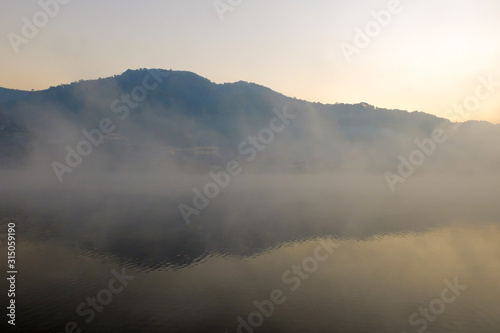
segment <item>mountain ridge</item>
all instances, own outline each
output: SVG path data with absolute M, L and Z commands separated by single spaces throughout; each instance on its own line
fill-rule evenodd
M 192 72 L 157 69 L 126 70 L 123 74 L 100 79 L 80 81 L 32 92 L 3 91 L 6 102 L 0 102 L 0 162 L 13 156 L 26 155 L 28 151 L 38 150 L 40 155 L 60 160 L 66 146 L 74 146 L 81 140 L 83 131 L 98 128 L 100 121 L 107 118 L 114 126 L 113 137 L 108 141 L 114 144 L 99 148 L 101 152 L 116 157 L 117 152 L 128 154 L 139 147 L 153 155 L 154 145 L 161 145 L 172 151 L 194 153 L 203 151 L 200 147 L 212 147 L 205 151 L 220 152 L 220 156 L 206 162 L 222 164 L 224 157 L 238 156 L 239 145 L 269 126 L 269 122 L 275 115 L 275 110 L 296 115 L 296 119 L 281 132 L 276 134 L 261 155 L 266 156 L 267 167 L 282 164 L 305 165 L 312 162 L 321 169 L 330 170 L 357 168 L 379 172 L 396 167 L 401 157 L 415 151 L 415 140 L 425 140 L 431 137 L 436 129 L 441 129 L 452 139 L 444 145 L 444 152 L 428 160 L 445 160 L 468 165 L 479 163 L 476 156 L 495 154 L 488 168 L 497 169 L 495 141 L 500 140 L 500 126 L 486 122 L 465 122 L 456 132 L 451 121 L 425 112 L 385 109 L 362 102 L 355 104 L 338 103 L 328 104 L 306 101 L 286 96 L 267 87 L 243 81 L 231 83 L 215 83 Z M 46 142 L 61 143 L 61 147 L 51 144 L 48 148 Z M 122 148 L 115 147 L 121 140 Z M 431 169 L 432 162 L 425 165 Z
M 0 104 L 5 104 L 5 99 L 8 99 L 8 102 L 15 100 L 17 96 L 24 95 L 21 97 L 31 96 L 35 96 L 39 94 L 62 89 L 75 86 L 108 81 L 115 79 L 124 83 L 127 82 L 124 78 L 130 78 L 135 76 L 142 75 L 140 79 L 136 81 L 136 85 L 148 71 L 167 71 L 177 75 L 185 75 L 193 77 L 199 80 L 202 80 L 209 84 L 230 89 L 236 90 L 240 87 L 255 88 L 301 102 L 309 103 L 329 107 L 327 106 L 343 105 L 362 106 L 367 109 L 377 110 L 377 109 L 397 112 L 416 113 L 421 113 L 432 116 L 437 118 L 446 120 L 446 118 L 440 117 L 426 112 L 415 110 L 411 111 L 399 109 L 391 109 L 377 106 L 364 102 L 352 103 L 346 103 L 342 102 L 332 103 L 313 102 L 288 96 L 263 85 L 252 82 L 241 80 L 233 82 L 216 83 L 196 73 L 183 70 L 173 71 L 175 70 L 155 69 L 150 69 L 143 68 L 139 69 L 128 69 L 122 73 L 112 76 L 102 78 L 81 80 L 76 81 L 66 84 L 60 84 L 56 86 L 52 86 L 46 89 L 36 90 L 24 90 L 5 88 L 0 87 Z M 2 96 L 10 94 L 16 95 L 13 97 L 4 97 Z M 123 84 L 122 87 L 126 88 L 127 84 Z

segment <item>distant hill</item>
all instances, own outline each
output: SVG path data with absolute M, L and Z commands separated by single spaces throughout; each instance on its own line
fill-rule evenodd
M 500 127 L 489 123 L 469 122 L 454 132 L 451 121 L 425 113 L 377 108 L 366 103 L 352 104 L 329 104 L 313 103 L 288 97 L 257 84 L 244 82 L 217 84 L 191 72 L 141 69 L 127 71 L 120 75 L 102 79 L 76 82 L 33 92 L 0 89 L 0 130 L 1 161 L 16 155 L 11 152 L 27 144 L 41 145 L 57 142 L 63 146 L 74 144 L 82 139 L 82 130 L 98 128 L 102 118 L 109 118 L 115 127 L 113 134 L 119 135 L 120 140 L 128 142 L 128 147 L 151 147 L 159 145 L 170 151 L 188 151 L 197 147 L 216 147 L 223 159 L 238 155 L 238 145 L 268 126 L 275 115 L 274 108 L 297 116 L 283 131 L 275 134 L 275 139 L 260 153 L 262 167 L 280 165 L 306 170 L 322 170 L 359 169 L 379 172 L 398 165 L 400 155 L 407 157 L 416 148 L 415 141 L 431 137 L 435 128 L 441 128 L 451 139 L 441 146 L 439 156 L 429 158 L 428 168 L 439 170 L 449 167 L 460 171 L 486 168 L 490 171 L 499 169 L 500 155 L 494 141 L 500 139 Z
M 24 98 L 30 94 L 31 93 L 27 91 L 8 89 L 4 88 L 0 88 L 0 103 L 6 103 L 11 101 L 18 100 Z

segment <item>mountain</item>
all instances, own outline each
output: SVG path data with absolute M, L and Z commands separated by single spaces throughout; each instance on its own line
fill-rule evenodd
M 466 122 L 456 130 L 451 121 L 425 113 L 377 108 L 366 103 L 352 104 L 329 104 L 313 103 L 288 97 L 257 84 L 244 82 L 217 84 L 190 72 L 155 69 L 127 70 L 121 75 L 102 79 L 76 82 L 39 91 L 23 91 L 0 89 L 0 161 L 5 165 L 31 161 L 20 157 L 35 153 L 57 160 L 64 159 L 66 146 L 74 147 L 85 138 L 83 131 L 91 132 L 99 127 L 103 119 L 109 119 L 110 133 L 103 133 L 103 144 L 95 148 L 103 155 L 113 156 L 115 166 L 125 162 L 124 156 L 130 156 L 140 152 L 143 160 L 159 164 L 158 159 L 170 160 L 173 154 L 176 163 L 199 164 L 203 171 L 207 167 L 221 167 L 229 158 L 242 158 L 242 152 L 251 149 L 250 136 L 270 143 L 256 145 L 254 149 L 259 156 L 254 165 L 262 170 L 288 170 L 304 172 L 334 172 L 340 170 L 379 172 L 393 170 L 401 164 L 401 156 L 407 161 L 415 150 L 424 152 L 425 168 L 432 171 L 481 172 L 498 172 L 500 168 L 500 154 L 495 144 L 500 138 L 500 126 L 484 122 Z M 293 114 L 282 131 L 269 132 L 270 123 L 276 114 Z M 443 143 L 429 143 L 437 129 L 442 130 Z
M 6 103 L 11 101 L 20 99 L 24 98 L 29 95 L 29 92 L 20 90 L 16 90 L 3 88 L 0 88 L 0 103 Z

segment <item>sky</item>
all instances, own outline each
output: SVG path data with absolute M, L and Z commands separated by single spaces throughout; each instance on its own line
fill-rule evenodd
M 217 83 L 244 81 L 260 84 L 291 97 L 322 103 L 367 103 L 384 108 L 426 112 L 454 120 L 485 120 L 500 124 L 500 46 L 497 35 L 500 30 L 500 2 L 496 0 L 459 1 L 455 0 L 230 0 L 23 0 L 3 0 L 0 15 L 0 87 L 28 90 L 38 90 L 83 79 L 94 79 L 119 74 L 128 69 L 157 68 L 192 71 Z M 467 108 L 459 117 L 450 114 L 458 107 Z

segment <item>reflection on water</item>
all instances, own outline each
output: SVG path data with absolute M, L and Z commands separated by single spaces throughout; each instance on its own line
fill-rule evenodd
M 46 193 L 35 201 L 40 204 L 6 205 L 2 208 L 2 228 L 8 219 L 16 219 L 19 238 L 17 256 L 19 261 L 17 330 L 21 332 L 63 332 L 67 322 L 75 321 L 84 332 L 237 332 L 242 319 L 246 323 L 240 332 L 416 332 L 420 329 L 430 332 L 500 332 L 500 244 L 500 229 L 488 202 L 483 205 L 475 221 L 462 212 L 465 203 L 442 214 L 434 214 L 432 203 L 420 198 L 419 210 L 405 204 L 407 197 L 396 198 L 399 209 L 383 209 L 395 203 L 359 195 L 351 201 L 349 193 L 334 200 L 299 194 L 280 201 L 269 193 L 260 192 L 245 198 L 221 195 L 196 223 L 188 227 L 180 222 L 176 206 L 180 199 L 163 196 L 120 196 L 116 194 L 98 198 L 92 196 L 72 202 L 68 193 Z M 89 324 L 76 312 L 77 306 L 108 286 L 113 270 L 123 270 L 136 277 L 101 310 Z M 420 311 L 433 304 L 439 306 L 446 280 L 452 283 L 456 279 L 468 288 L 435 315 L 431 312 L 428 320 Z M 282 292 L 269 317 L 262 315 L 262 322 L 254 329 L 247 323 L 259 320 L 255 303 L 266 304 L 275 290 Z M 329 253 L 321 242 L 333 242 L 340 245 Z M 410 325 L 409 320 L 413 313 L 418 324 Z M 49 209 L 49 202 L 58 202 L 57 209 Z M 34 202 L 31 194 L 24 197 L 25 202 Z M 7 249 L 2 242 L 2 254 Z

